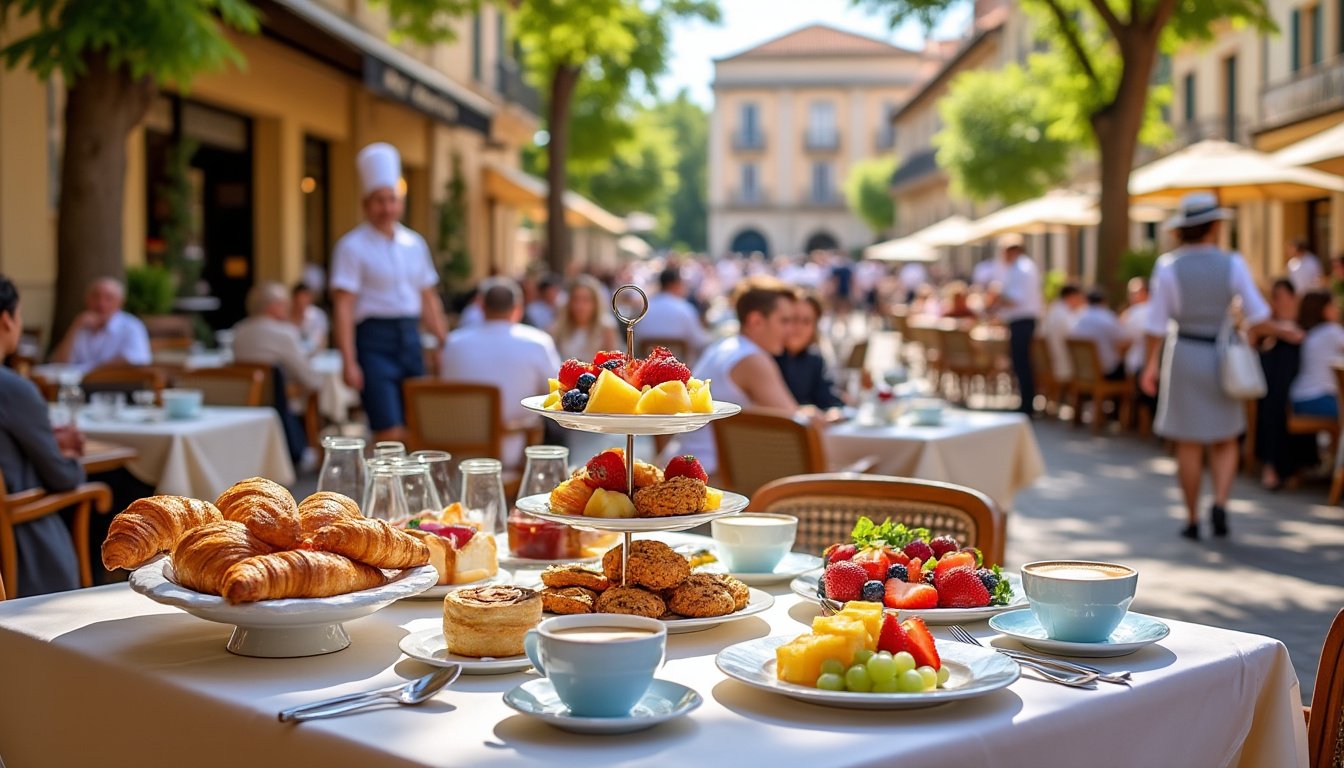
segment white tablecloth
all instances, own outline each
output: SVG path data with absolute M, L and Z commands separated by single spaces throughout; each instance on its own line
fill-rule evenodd
M 211 500 L 238 480 L 261 475 L 283 484 L 292 483 L 295 476 L 278 415 L 272 408 L 216 407 L 206 406 L 198 419 L 139 423 L 93 420 L 82 412 L 77 425 L 88 437 L 132 447 L 139 457 L 128 465 L 128 470 L 140 480 L 155 487 L 159 494 L 180 495 Z
M 667 665 L 658 675 L 691 686 L 704 697 L 704 706 L 686 718 L 642 733 L 608 737 L 571 735 L 513 713 L 500 698 L 532 673 L 462 678 L 417 709 L 385 706 L 337 718 L 294 725 L 277 722 L 278 710 L 327 697 L 395 684 L 425 674 L 430 668 L 400 655 L 396 642 L 408 632 L 439 626 L 438 601 L 406 601 L 346 625 L 354 643 L 339 654 L 297 659 L 260 659 L 231 656 L 223 649 L 230 630 L 145 599 L 120 584 L 87 590 L 0 603 L 0 646 L 4 683 L 0 704 L 0 753 L 9 768 L 95 764 L 111 766 L 446 766 L 827 766 L 1016 766 L 1079 768 L 1243 766 L 1249 768 L 1306 766 L 1307 756 L 1298 685 L 1285 647 L 1271 638 L 1176 622 L 1163 643 L 1099 666 L 1133 671 L 1133 686 L 1077 690 L 1026 678 L 987 696 L 923 710 L 870 712 L 817 707 L 746 687 L 721 675 L 713 655 L 727 645 L 761 636 L 801 634 L 818 610 L 777 587 L 777 604 L 765 614 L 701 633 L 670 636 Z M 969 629 L 987 637 L 987 624 Z
M 823 436 L 828 462 L 833 466 L 844 466 L 867 456 L 878 459 L 872 473 L 948 482 L 970 487 L 985 493 L 1004 511 L 1011 510 L 1014 495 L 1044 473 L 1045 464 L 1028 419 L 1021 414 L 956 410 L 948 409 L 940 426 L 916 426 L 900 423 L 890 426 L 862 426 L 852 420 L 827 427 Z

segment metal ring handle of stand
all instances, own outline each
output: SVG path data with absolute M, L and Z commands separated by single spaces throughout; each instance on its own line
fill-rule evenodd
M 646 315 L 649 305 L 648 295 L 640 288 L 632 284 L 626 284 L 619 287 L 613 292 L 611 300 L 611 309 L 616 318 L 626 325 L 626 335 L 627 359 L 635 359 L 634 326 Z M 627 493 L 633 504 L 634 490 L 634 450 L 635 436 L 627 433 L 625 455 L 627 474 Z M 620 295 L 627 291 L 633 291 L 641 300 L 642 306 L 637 315 L 633 317 L 628 317 L 622 314 L 618 302 Z M 627 582 L 628 560 L 631 552 L 632 534 L 628 531 L 623 533 L 621 576 L 621 583 L 624 587 Z

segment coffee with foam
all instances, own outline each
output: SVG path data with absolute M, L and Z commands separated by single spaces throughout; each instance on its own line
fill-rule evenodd
M 1072 580 L 1099 580 L 1124 578 L 1133 574 L 1134 570 L 1124 566 L 1102 563 L 1060 561 L 1048 563 L 1034 564 L 1024 569 L 1035 575 L 1050 578 Z

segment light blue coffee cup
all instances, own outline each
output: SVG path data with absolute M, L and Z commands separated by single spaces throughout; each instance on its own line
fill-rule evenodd
M 189 419 L 194 418 L 200 414 L 203 401 L 203 391 L 196 389 L 164 389 L 161 394 L 161 399 L 167 416 L 171 419 Z
M 527 633 L 524 639 L 524 649 L 533 666 L 550 681 L 560 699 L 575 717 L 626 717 L 647 692 L 655 672 L 664 662 L 666 642 L 666 625 L 659 620 L 636 616 L 609 614 L 586 614 L 549 618 Z
M 790 515 L 763 513 L 746 513 L 741 515 L 719 518 L 711 521 L 711 530 L 718 554 L 725 567 L 732 573 L 772 573 L 785 555 L 791 550 L 796 538 L 797 518 Z
M 1055 560 L 1029 563 L 1021 569 L 1022 582 L 1031 610 L 1050 639 L 1070 642 L 1093 643 L 1105 642 L 1124 618 L 1136 592 L 1138 571 L 1130 567 L 1113 563 L 1089 561 Z

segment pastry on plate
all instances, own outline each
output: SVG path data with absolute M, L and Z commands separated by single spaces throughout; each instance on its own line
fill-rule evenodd
M 604 574 L 594 569 L 578 564 L 548 566 L 541 574 L 540 579 L 544 586 L 552 588 L 580 587 L 597 592 L 603 591 L 611 587 L 611 582 Z
M 234 564 L 224 575 L 221 593 L 230 603 L 236 603 L 285 598 L 319 598 L 345 594 L 383 586 L 388 580 L 383 571 L 371 565 L 354 561 L 336 553 L 308 550 L 289 550 L 251 557 Z
M 669 479 L 657 484 L 636 490 L 633 499 L 638 517 L 664 517 L 697 514 L 706 506 L 707 486 L 698 479 L 682 476 Z
M 439 578 L 436 585 L 466 584 L 495 576 L 498 572 L 497 545 L 493 536 L 476 531 L 472 526 L 448 526 L 407 529 L 406 533 L 423 542 L 428 548 L 430 560 L 438 572 Z
M 708 618 L 722 616 L 732 613 L 735 609 L 735 602 L 733 596 L 723 584 L 707 574 L 692 574 L 687 580 L 672 590 L 667 601 L 667 606 L 673 613 L 690 618 Z
M 566 587 L 554 588 L 548 587 L 539 591 L 543 602 L 543 607 L 546 612 L 563 615 L 594 613 L 598 592 L 581 587 Z
M 284 486 L 264 478 L 254 477 L 238 482 L 223 492 L 215 501 L 215 505 L 226 519 L 243 523 L 254 535 L 278 549 L 292 549 L 298 546 L 302 538 L 298 506 L 290 492 Z
M 663 599 L 656 594 L 638 587 L 616 586 L 600 594 L 595 603 L 595 612 L 643 616 L 649 618 L 661 618 L 667 611 L 667 606 Z
M 271 553 L 273 548 L 252 534 L 242 523 L 226 520 L 218 520 L 197 527 L 189 531 L 178 540 L 172 554 L 174 581 L 188 589 L 207 594 L 222 595 L 225 574 L 235 564 L 251 557 Z
M 526 632 L 541 621 L 542 599 L 536 591 L 524 587 L 493 585 L 483 587 L 459 589 L 447 595 L 444 600 L 443 631 L 449 653 L 478 658 L 515 656 L 523 653 L 523 639 Z

